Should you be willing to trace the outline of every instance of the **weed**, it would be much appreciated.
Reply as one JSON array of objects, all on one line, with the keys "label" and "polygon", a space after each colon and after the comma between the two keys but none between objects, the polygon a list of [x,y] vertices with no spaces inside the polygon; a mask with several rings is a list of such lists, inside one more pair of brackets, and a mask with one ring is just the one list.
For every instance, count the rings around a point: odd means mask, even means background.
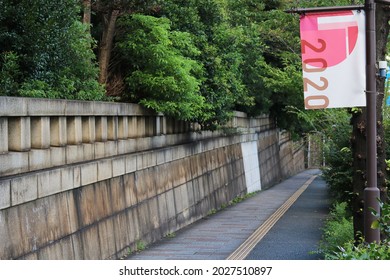
[{"label": "weed", "polygon": [[176,237],[176,233],[172,232],[174,233],[169,233],[164,237],[167,238],[172,238]]},{"label": "weed", "polygon": [[347,208],[348,206],[346,202],[336,203],[333,208],[330,212],[329,218],[327,219],[323,228],[323,232],[322,239],[320,243],[318,253],[323,254],[326,259],[332,259],[333,254],[339,250],[339,246],[342,246],[347,243],[353,241],[353,228],[352,219],[347,213]]},{"label": "weed", "polygon": [[242,196],[241,196],[234,198],[231,202],[230,200],[230,205],[234,205],[239,203],[245,200],[254,196],[260,192],[261,191],[255,191],[257,192],[248,193]]},{"label": "weed", "polygon": [[146,249],[146,245],[142,240],[138,240],[136,244],[136,248],[137,252],[138,252],[142,251]]}]

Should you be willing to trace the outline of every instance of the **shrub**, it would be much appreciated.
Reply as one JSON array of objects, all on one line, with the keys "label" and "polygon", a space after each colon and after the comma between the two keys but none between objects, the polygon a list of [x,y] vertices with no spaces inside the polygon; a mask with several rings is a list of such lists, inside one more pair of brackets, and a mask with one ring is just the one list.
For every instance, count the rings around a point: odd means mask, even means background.
[{"label": "shrub", "polygon": [[390,260],[390,241],[383,241],[378,244],[376,243],[370,243],[368,244],[363,242],[363,239],[359,244],[355,246],[353,242],[349,242],[339,247],[339,252],[335,252],[333,259],[342,260]]},{"label": "shrub", "polygon": [[322,168],[323,176],[329,187],[329,191],[331,196],[335,201],[342,202],[349,202],[348,208],[353,208],[350,204],[352,197],[352,176],[353,172],[352,165],[352,153],[350,148],[344,147],[340,149],[333,143],[328,143],[329,147],[325,152],[327,163],[326,167]]},{"label": "shrub", "polygon": [[[381,216],[377,213],[373,212],[377,217],[377,219],[372,225],[373,228],[379,228],[382,235],[385,239],[378,243],[366,243],[363,238],[356,245],[354,239],[347,240],[343,238],[334,238],[340,236],[345,235],[344,229],[347,229],[344,218],[340,219],[336,226],[332,223],[327,223],[324,238],[326,246],[324,246],[325,257],[326,259],[347,260],[390,260],[390,241],[389,237],[390,233],[390,204],[381,203]],[[338,216],[342,217],[343,212],[340,210]]]},{"label": "shrub", "polygon": [[333,259],[335,252],[339,251],[339,246],[343,245],[350,242],[353,242],[354,238],[353,233],[353,225],[351,216],[347,212],[347,205],[346,201],[341,203],[336,203],[333,208],[330,212],[329,218],[327,219],[323,228],[323,232],[322,239],[320,243],[318,253],[322,254],[325,259]]}]

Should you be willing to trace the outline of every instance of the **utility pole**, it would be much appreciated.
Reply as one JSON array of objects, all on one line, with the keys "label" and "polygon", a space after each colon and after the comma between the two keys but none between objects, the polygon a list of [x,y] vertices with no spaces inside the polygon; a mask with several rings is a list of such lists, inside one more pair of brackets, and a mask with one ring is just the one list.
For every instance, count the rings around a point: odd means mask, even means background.
[{"label": "utility pole", "polygon": [[376,99],[377,95],[376,84],[376,34],[375,11],[375,0],[365,0],[366,24],[366,79],[367,123],[367,159],[366,163],[367,169],[367,185],[364,191],[364,233],[365,241],[369,243],[374,242],[380,243],[380,233],[379,229],[373,229],[371,226],[376,218],[371,212],[372,209],[378,213],[380,212],[379,203],[380,192],[377,186],[377,144],[376,140],[377,136],[376,119]]}]

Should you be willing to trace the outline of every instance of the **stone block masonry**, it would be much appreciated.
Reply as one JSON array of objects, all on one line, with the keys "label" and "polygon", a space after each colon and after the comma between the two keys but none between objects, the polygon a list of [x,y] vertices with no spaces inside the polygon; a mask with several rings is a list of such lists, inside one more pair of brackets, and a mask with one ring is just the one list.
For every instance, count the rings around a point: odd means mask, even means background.
[{"label": "stone block masonry", "polygon": [[0,97],[0,259],[116,259],[136,249],[138,243],[152,243],[208,215],[211,210],[218,209],[236,197],[268,187],[282,178],[302,170],[305,163],[302,143],[293,143],[287,133],[280,132],[269,117],[247,118],[245,114],[237,112],[230,123],[231,132],[228,136],[222,131],[196,131],[199,125],[177,121],[149,111],[135,104],[129,104]]}]

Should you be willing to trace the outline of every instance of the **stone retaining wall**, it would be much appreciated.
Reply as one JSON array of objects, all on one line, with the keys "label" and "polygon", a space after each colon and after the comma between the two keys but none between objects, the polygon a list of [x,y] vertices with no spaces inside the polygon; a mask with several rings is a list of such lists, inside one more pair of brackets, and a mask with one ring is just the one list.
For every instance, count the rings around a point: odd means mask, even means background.
[{"label": "stone retaining wall", "polygon": [[125,104],[0,97],[0,259],[107,259],[118,258],[135,249],[139,243],[151,243],[207,215],[211,210],[219,208],[238,196],[267,187],[285,177],[304,169],[304,158],[301,143],[292,143],[288,134],[280,132],[269,117],[247,118],[245,114],[237,112],[230,125],[236,133],[199,131],[196,124],[175,121],[160,114],[155,114],[135,104]]}]

